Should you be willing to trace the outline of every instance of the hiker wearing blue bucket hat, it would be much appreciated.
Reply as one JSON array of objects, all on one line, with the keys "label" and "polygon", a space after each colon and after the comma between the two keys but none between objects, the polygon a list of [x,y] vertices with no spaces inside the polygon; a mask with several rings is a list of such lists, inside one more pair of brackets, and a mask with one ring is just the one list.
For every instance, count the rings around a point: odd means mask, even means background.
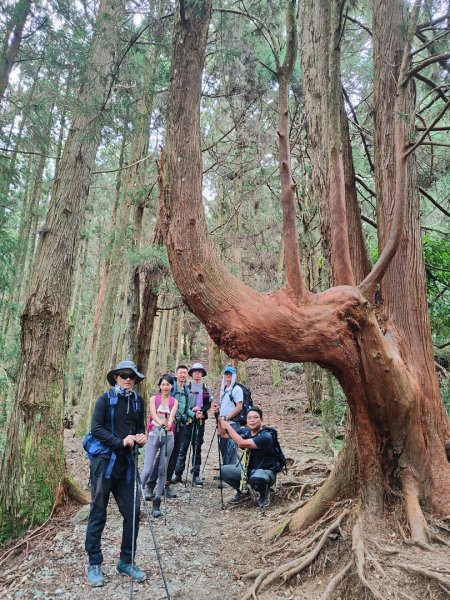
[{"label": "hiker wearing blue bucket hat", "polygon": [[101,549],[101,537],[106,522],[109,497],[113,494],[123,519],[123,528],[119,559],[117,569],[119,573],[131,577],[136,581],[143,581],[147,575],[133,562],[139,525],[139,505],[135,501],[134,469],[135,457],[132,453],[137,446],[144,446],[147,440],[145,433],[144,408],[142,397],[133,389],[135,385],[143,380],[144,376],[130,359],[118,363],[107,375],[107,381],[112,387],[97,398],[92,416],[91,431],[86,437],[83,445],[90,459],[91,509],[86,534],[85,548],[89,558],[87,574],[89,584],[95,588],[104,585],[104,575],[101,568],[103,557]]}]

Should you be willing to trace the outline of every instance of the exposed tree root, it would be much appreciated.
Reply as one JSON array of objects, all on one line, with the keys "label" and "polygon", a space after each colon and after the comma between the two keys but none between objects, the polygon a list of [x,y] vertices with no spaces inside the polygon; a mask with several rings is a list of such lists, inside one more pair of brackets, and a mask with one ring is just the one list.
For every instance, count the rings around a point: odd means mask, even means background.
[{"label": "exposed tree root", "polygon": [[280,579],[285,581],[300,572],[312,563],[318,555],[325,544],[329,536],[334,530],[338,529],[343,519],[351,512],[346,508],[341,513],[325,530],[316,532],[313,536],[307,539],[298,550],[298,552],[311,548],[307,554],[296,558],[281,565],[275,569],[271,568],[265,570],[259,575],[252,586],[243,597],[242,600],[248,600],[256,598],[257,592],[266,588],[272,583]]},{"label": "exposed tree root", "polygon": [[410,572],[414,573],[419,574],[425,577],[438,582],[444,589],[446,593],[450,594],[450,577],[444,577],[438,572],[427,569],[418,565],[407,564],[403,563],[396,563],[398,567]]},{"label": "exposed tree root", "polygon": [[257,578],[260,574],[264,572],[264,569],[260,568],[259,569],[255,569],[241,576],[240,578],[244,580]]},{"label": "exposed tree root", "polygon": [[427,523],[419,502],[419,495],[416,482],[409,468],[402,473],[401,480],[404,493],[405,505],[405,510],[411,533],[411,538],[413,542],[420,544],[427,544],[430,537]]},{"label": "exposed tree root", "polygon": [[334,592],[337,588],[342,582],[350,569],[353,565],[353,560],[350,560],[330,581],[327,586],[324,592],[320,598],[320,600],[329,600]]},{"label": "exposed tree root", "polygon": [[371,592],[373,596],[379,600],[384,600],[383,596],[370,584],[365,575],[364,569],[366,556],[362,534],[361,529],[361,518],[359,517],[353,528],[352,535],[352,549],[354,554],[357,574],[362,584]]},{"label": "exposed tree root", "polygon": [[[349,443],[344,445],[331,472],[321,486],[305,505],[300,508],[297,512],[266,532],[263,536],[264,541],[275,540],[289,531],[296,531],[305,530],[323,516],[332,504],[338,499],[344,497],[348,497],[348,493],[352,488],[354,479],[355,467],[355,456],[354,449]],[[314,462],[311,466],[317,466]]]},{"label": "exposed tree root", "polygon": [[403,539],[404,544],[407,545],[412,546],[416,546],[422,549],[423,550],[429,551],[433,548],[427,543],[420,540],[408,538],[405,533],[402,527],[399,522],[398,527],[401,535]]},{"label": "exposed tree root", "polygon": [[90,496],[83,491],[72,476],[68,472],[60,484],[57,496],[56,503],[55,501],[56,506],[60,506],[64,504],[69,500],[71,500],[79,504],[84,505],[90,503]]}]

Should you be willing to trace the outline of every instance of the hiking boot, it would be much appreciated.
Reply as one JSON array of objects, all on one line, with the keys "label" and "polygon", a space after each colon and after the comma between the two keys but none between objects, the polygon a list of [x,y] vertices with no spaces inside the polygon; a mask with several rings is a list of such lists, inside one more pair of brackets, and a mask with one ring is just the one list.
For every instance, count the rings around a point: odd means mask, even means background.
[{"label": "hiking boot", "polygon": [[154,492],[154,486],[148,484],[146,487],[144,494],[144,498],[147,502],[148,501],[152,500]]},{"label": "hiking boot", "polygon": [[87,571],[88,583],[93,587],[100,587],[104,585],[104,575],[101,569],[101,565],[99,564],[93,565],[89,564]]},{"label": "hiking boot", "polygon": [[230,487],[231,486],[224,481],[219,482],[217,486],[220,489],[225,489]]},{"label": "hiking boot", "polygon": [[176,484],[182,482],[182,475],[179,475],[175,473],[172,477],[170,481],[171,484]]},{"label": "hiking boot", "polygon": [[197,486],[203,486],[204,482],[203,481],[199,475],[194,475],[193,480],[193,484]]},{"label": "hiking boot", "polygon": [[161,497],[155,497],[153,500],[153,504],[152,513],[151,513],[154,518],[158,518],[162,516],[162,513],[160,509],[161,501]]},{"label": "hiking boot", "polygon": [[270,491],[268,487],[267,489],[260,493],[260,495],[257,501],[258,506],[262,509],[268,507],[270,504]]},{"label": "hiking boot", "polygon": [[251,495],[249,491],[245,493],[238,491],[236,494],[229,502],[230,505],[237,505],[242,503],[250,499]]},{"label": "hiking boot", "polygon": [[170,499],[174,499],[177,498],[177,494],[171,490],[170,486],[166,486],[165,490],[166,496],[166,498]]},{"label": "hiking boot", "polygon": [[137,582],[141,582],[145,580],[146,576],[145,572],[140,569],[136,564],[126,563],[120,558],[117,564],[117,571],[121,574],[133,578],[133,580]]}]

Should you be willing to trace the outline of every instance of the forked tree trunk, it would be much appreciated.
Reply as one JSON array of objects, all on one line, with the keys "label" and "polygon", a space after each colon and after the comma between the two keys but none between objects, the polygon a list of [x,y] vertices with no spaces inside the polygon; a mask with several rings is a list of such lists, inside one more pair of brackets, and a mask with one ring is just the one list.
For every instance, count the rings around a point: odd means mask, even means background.
[{"label": "forked tree trunk", "polygon": [[[290,528],[304,527],[318,517],[335,498],[359,495],[364,507],[381,514],[384,490],[401,482],[405,496],[405,507],[413,539],[424,540],[426,533],[420,503],[440,514],[450,514],[450,467],[443,449],[449,423],[439,402],[431,363],[426,373],[416,357],[424,351],[405,352],[410,332],[400,321],[395,332],[390,320],[387,327],[378,323],[371,300],[375,286],[382,277],[397,246],[403,200],[407,195],[403,183],[406,162],[402,157],[405,143],[404,124],[398,109],[407,96],[404,86],[399,86],[390,108],[394,115],[397,173],[392,232],[376,265],[360,287],[344,285],[316,294],[300,289],[295,266],[286,264],[286,281],[294,284],[267,294],[256,292],[234,277],[221,263],[207,233],[202,200],[202,170],[199,128],[200,86],[211,5],[207,2],[181,2],[175,21],[171,81],[169,97],[166,147],[162,157],[162,187],[161,210],[169,258],[174,278],[186,304],[206,326],[211,338],[230,355],[242,360],[252,357],[271,358],[286,361],[312,361],[320,363],[337,377],[347,397],[351,416],[344,447],[330,476],[311,501],[283,526]],[[335,106],[329,113],[332,143],[329,150],[330,199],[332,215],[330,225],[333,250],[332,260],[339,282],[354,278],[349,258],[350,254],[345,234],[345,187],[340,137],[340,87],[335,83],[329,87],[335,90]],[[400,36],[404,50],[403,56],[409,56],[404,29],[390,17],[383,22],[393,36]],[[337,51],[335,41],[339,33],[334,15],[333,44],[329,38],[325,41]],[[285,240],[292,242],[293,232],[285,229]],[[283,195],[283,211],[289,202],[288,194]],[[429,342],[430,332],[422,328],[423,334]],[[186,214],[190,216],[187,226],[182,225]],[[332,2],[333,10],[338,11],[338,2]],[[401,297],[395,300],[405,306]],[[188,269],[192,277],[184,277]]]},{"label": "forked tree trunk", "polygon": [[28,297],[22,316],[21,346],[22,350],[21,367],[14,406],[10,420],[0,476],[0,541],[18,533],[31,524],[45,521],[58,497],[60,487],[67,477],[63,441],[63,384],[68,338],[68,316],[73,270],[88,192],[100,135],[101,119],[109,93],[120,36],[118,30],[124,14],[124,2],[105,0],[100,3],[85,79],[78,96],[78,111],[74,117],[65,146],[57,178],[53,185],[52,199],[37,251]]}]

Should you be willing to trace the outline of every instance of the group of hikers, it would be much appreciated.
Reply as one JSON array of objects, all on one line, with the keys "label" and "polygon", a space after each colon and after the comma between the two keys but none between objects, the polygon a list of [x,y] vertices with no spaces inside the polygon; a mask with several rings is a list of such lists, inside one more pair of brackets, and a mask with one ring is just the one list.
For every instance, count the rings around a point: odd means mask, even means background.
[{"label": "group of hikers", "polygon": [[[161,498],[177,498],[171,486],[182,481],[187,461],[191,464],[191,485],[204,486],[200,471],[202,462],[201,453],[206,422],[209,412],[215,417],[220,451],[218,487],[232,487],[237,492],[228,504],[237,505],[252,498],[251,489],[256,493],[258,506],[263,509],[270,504],[270,487],[276,482],[276,474],[280,470],[279,449],[275,430],[262,426],[263,410],[245,402],[245,387],[236,381],[236,368],[227,365],[223,371],[219,399],[215,404],[211,390],[202,380],[208,374],[202,363],[194,363],[190,369],[185,365],[178,365],[174,374],[163,374],[158,383],[158,392],[150,398],[146,424],[144,401],[135,388],[145,377],[132,360],[124,360],[106,374],[111,388],[96,400],[92,417],[91,430],[82,443],[90,459],[91,505],[86,534],[85,548],[89,558],[87,573],[89,584],[95,588],[103,585],[101,538],[106,521],[109,497],[112,492],[123,519],[122,540],[117,568],[118,572],[138,582],[146,578],[145,572],[137,566],[134,560],[139,525],[140,491],[146,500],[152,500],[152,517],[161,517]],[[137,450],[145,446],[144,464],[141,477],[138,472]],[[238,448],[243,450],[238,458]]]}]

